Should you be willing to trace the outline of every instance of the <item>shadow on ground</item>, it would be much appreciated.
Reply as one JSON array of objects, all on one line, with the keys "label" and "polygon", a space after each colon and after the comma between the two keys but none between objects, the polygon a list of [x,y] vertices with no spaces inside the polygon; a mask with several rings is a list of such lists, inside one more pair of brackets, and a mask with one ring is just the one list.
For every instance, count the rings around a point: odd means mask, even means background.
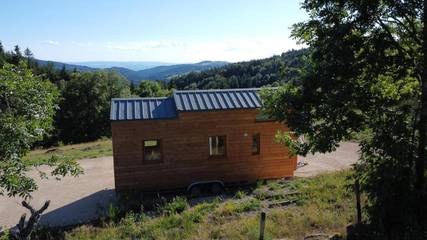
[{"label": "shadow on ground", "polygon": [[105,209],[107,209],[110,204],[114,204],[116,201],[116,194],[113,188],[99,191],[68,204],[54,210],[50,212],[43,214],[40,221],[43,226],[62,226],[71,225],[93,221],[102,216],[105,215]]}]

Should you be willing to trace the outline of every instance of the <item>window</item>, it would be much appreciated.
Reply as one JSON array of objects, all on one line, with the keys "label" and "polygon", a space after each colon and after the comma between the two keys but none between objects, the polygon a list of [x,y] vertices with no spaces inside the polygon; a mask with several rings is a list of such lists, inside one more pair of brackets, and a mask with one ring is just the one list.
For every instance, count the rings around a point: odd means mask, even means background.
[{"label": "window", "polygon": [[148,162],[157,162],[162,160],[161,141],[159,140],[144,140],[143,143],[143,161]]},{"label": "window", "polygon": [[258,133],[259,134],[254,134],[252,137],[252,155],[259,155],[260,153],[260,134]]},{"label": "window", "polygon": [[209,138],[209,152],[210,156],[225,156],[226,154],[226,136],[212,136],[210,137]]}]

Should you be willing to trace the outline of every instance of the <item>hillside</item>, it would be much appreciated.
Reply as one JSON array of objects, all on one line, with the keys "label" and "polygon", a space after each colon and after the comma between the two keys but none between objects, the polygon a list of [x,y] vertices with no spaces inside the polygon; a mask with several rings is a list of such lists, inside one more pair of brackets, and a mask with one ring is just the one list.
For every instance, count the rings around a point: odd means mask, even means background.
[{"label": "hillside", "polygon": [[68,62],[68,64],[80,65],[85,66],[92,68],[111,68],[115,67],[122,68],[126,68],[131,70],[136,71],[147,69],[159,66],[164,66],[173,65],[173,63],[162,62],[152,61],[85,61],[83,62]]},{"label": "hillside", "polygon": [[185,73],[201,71],[214,68],[222,67],[228,64],[228,62],[220,61],[202,61],[202,62],[191,64],[180,64],[165,66],[160,66],[148,69],[138,71],[138,79],[133,79],[127,78],[130,80],[135,82],[143,79],[158,80],[164,80],[176,75],[185,74]]},{"label": "hillside", "polygon": [[74,64],[70,64],[61,62],[44,60],[36,59],[35,59],[38,65],[43,67],[49,65],[47,64],[52,64],[54,69],[58,69],[56,70],[62,69],[63,66],[65,66],[65,69],[69,71],[73,71],[74,69],[78,71],[93,71],[97,70],[96,68],[92,68],[87,66]]},{"label": "hillside", "polygon": [[[78,71],[94,71],[102,69],[107,70],[113,70],[120,74],[133,83],[137,83],[142,80],[166,80],[173,76],[185,74],[191,72],[196,72],[210,69],[224,66],[228,64],[227,62],[219,61],[205,61],[197,63],[181,64],[177,64],[162,66],[158,66],[137,71],[124,67],[117,66],[106,68],[97,68],[81,65],[72,64],[53,61],[38,60],[37,58],[37,63],[41,66],[45,66],[52,62],[54,69],[61,69],[64,65],[66,70],[72,71],[75,69]],[[103,66],[116,63],[116,62],[108,62],[103,65],[99,62],[90,62],[89,66]],[[117,63],[117,65],[123,66],[130,65],[125,62],[121,64]]]},{"label": "hillside", "polygon": [[293,50],[283,53],[280,55],[264,59],[229,64],[222,67],[199,72],[193,72],[172,78],[169,83],[169,86],[178,89],[202,89],[225,88],[238,88],[259,87],[271,84],[276,84],[287,81],[297,81],[299,76],[299,69],[302,65],[302,58],[307,52],[306,48],[299,50]]}]

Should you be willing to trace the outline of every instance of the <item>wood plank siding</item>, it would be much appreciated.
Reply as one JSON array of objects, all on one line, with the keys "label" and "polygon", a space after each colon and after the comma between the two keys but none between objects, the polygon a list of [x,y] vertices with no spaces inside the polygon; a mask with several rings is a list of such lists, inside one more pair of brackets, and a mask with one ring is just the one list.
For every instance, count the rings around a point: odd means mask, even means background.
[{"label": "wood plank siding", "polygon": [[[238,110],[179,112],[178,119],[150,120],[112,121],[115,184],[116,190],[135,189],[140,189],[148,191],[186,187],[193,182],[211,180],[220,180],[224,182],[249,181],[254,181],[258,179],[268,179],[292,176],[295,169],[297,160],[296,156],[289,157],[288,150],[282,145],[275,143],[274,138],[276,130],[289,131],[283,124],[271,121],[260,122],[255,120],[259,109],[236,109]],[[143,163],[143,140],[160,139],[162,147],[162,162],[150,164]],[[226,157],[209,158],[209,136],[222,136],[226,136]],[[260,155],[252,155],[252,134],[260,134]]]}]

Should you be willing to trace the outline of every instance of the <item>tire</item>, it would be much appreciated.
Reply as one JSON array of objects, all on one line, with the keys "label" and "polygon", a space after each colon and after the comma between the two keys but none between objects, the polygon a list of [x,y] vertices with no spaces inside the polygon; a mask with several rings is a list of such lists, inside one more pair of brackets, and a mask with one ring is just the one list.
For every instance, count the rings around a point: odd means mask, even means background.
[{"label": "tire", "polygon": [[192,187],[191,186],[190,192],[190,196],[193,197],[200,197],[201,195],[201,190],[200,186],[196,185]]},{"label": "tire", "polygon": [[219,195],[223,193],[224,189],[222,185],[218,183],[213,183],[211,186],[211,190],[212,194],[217,195]]}]

